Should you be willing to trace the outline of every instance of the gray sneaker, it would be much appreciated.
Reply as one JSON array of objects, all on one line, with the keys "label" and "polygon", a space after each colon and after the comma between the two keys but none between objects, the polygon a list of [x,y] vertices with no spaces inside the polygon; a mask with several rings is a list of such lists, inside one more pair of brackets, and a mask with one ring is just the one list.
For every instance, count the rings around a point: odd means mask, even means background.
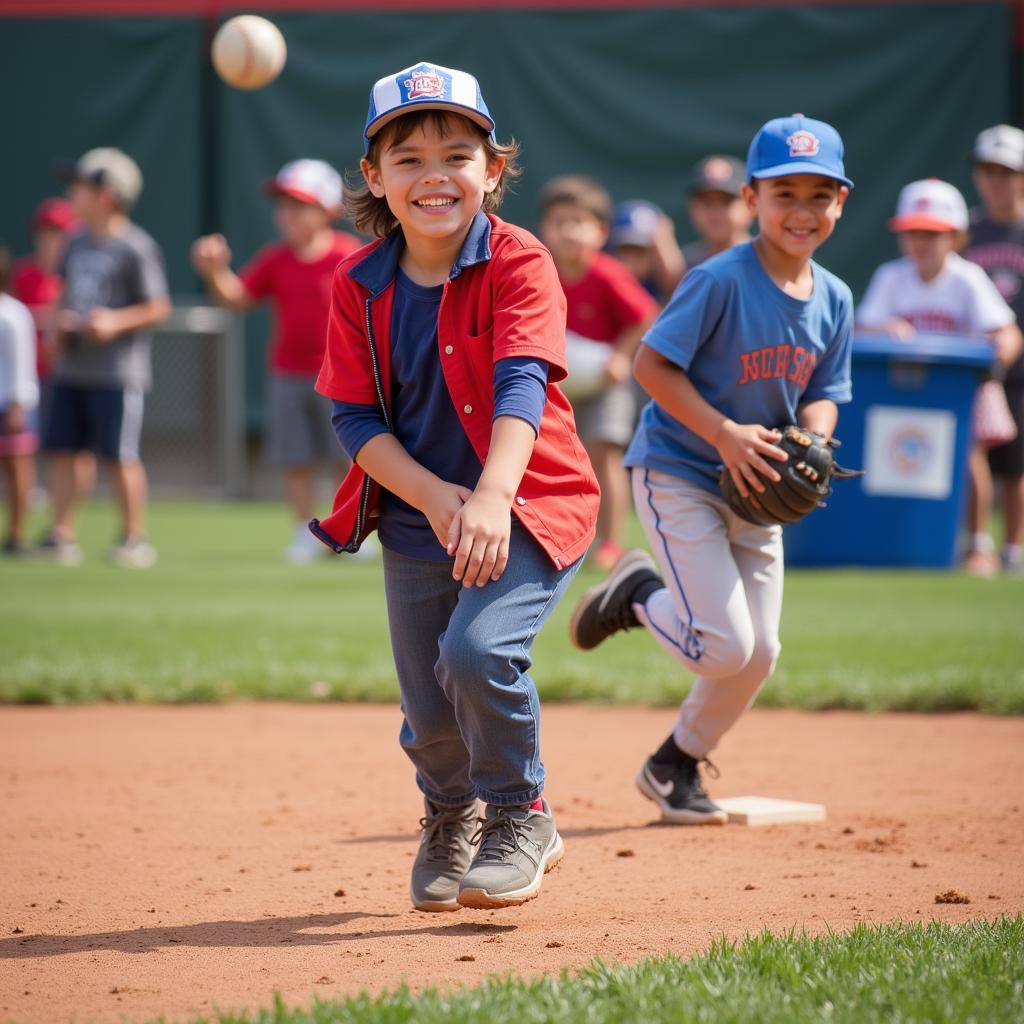
[{"label": "gray sneaker", "polygon": [[157,562],[157,550],[147,541],[141,538],[124,538],[110,548],[109,557],[112,563],[122,568],[148,569]]},{"label": "gray sneaker", "polygon": [[489,805],[477,837],[480,847],[459,888],[458,901],[462,906],[477,909],[492,909],[519,905],[535,898],[539,893],[545,873],[555,868],[564,857],[564,846],[548,804],[544,801],[542,811],[519,808],[506,808]]},{"label": "gray sneaker", "polygon": [[456,911],[460,909],[457,899],[460,883],[472,859],[472,839],[478,823],[476,802],[460,808],[438,808],[425,799],[425,815],[420,821],[422,832],[419,850],[413,865],[410,890],[411,901],[417,910],[428,912]]},{"label": "gray sneaker", "polygon": [[43,537],[33,550],[34,555],[63,566],[74,567],[81,565],[83,558],[83,553],[81,548],[76,542],[63,540],[51,533]]}]

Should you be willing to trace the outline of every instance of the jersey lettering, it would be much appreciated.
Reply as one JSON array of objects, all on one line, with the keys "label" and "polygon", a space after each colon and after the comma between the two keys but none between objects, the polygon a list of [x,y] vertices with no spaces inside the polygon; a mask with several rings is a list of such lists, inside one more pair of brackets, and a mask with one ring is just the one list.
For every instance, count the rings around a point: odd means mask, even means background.
[{"label": "jersey lettering", "polygon": [[817,362],[815,353],[801,346],[784,345],[764,346],[752,352],[740,353],[741,372],[738,381],[739,386],[762,380],[777,379],[786,379],[795,383],[802,389],[807,387]]}]

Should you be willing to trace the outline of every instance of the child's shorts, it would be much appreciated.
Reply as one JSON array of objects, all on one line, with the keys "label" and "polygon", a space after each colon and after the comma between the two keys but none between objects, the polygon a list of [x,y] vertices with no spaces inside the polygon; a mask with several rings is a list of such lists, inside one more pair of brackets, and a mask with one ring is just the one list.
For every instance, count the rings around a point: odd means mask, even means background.
[{"label": "child's shorts", "polygon": [[597,442],[610,444],[626,448],[632,439],[635,424],[637,403],[636,394],[630,382],[610,385],[598,395],[573,405],[578,433],[585,444]]},{"label": "child's shorts", "polygon": [[342,461],[345,457],[331,423],[331,401],[315,391],[316,376],[271,373],[268,385],[268,430],[265,451],[266,460],[277,466],[310,466],[322,460]]},{"label": "child's shorts", "polygon": [[54,383],[50,397],[48,414],[43,433],[43,448],[51,452],[71,452],[93,450],[102,458],[118,462],[138,461],[144,404],[144,391],[140,386],[98,387],[70,384],[58,381]]},{"label": "child's shorts", "polygon": [[1016,477],[1024,475],[1024,381],[1020,380],[1004,381],[1004,386],[1008,405],[1017,428],[1017,436],[1012,440],[989,450],[989,461],[993,474],[1002,477]]},{"label": "child's shorts", "polygon": [[34,454],[38,448],[37,418],[35,410],[27,410],[25,416],[25,429],[15,433],[7,433],[4,428],[7,410],[3,407],[0,411],[0,457]]}]

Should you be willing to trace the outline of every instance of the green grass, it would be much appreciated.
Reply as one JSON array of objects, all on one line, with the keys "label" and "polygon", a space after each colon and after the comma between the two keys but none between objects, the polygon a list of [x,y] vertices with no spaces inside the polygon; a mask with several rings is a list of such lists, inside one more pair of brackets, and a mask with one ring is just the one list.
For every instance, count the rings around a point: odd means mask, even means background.
[{"label": "green grass", "polygon": [[708,952],[685,962],[673,956],[646,959],[634,966],[607,967],[599,961],[576,973],[530,981],[495,977],[477,987],[445,993],[433,989],[416,996],[404,988],[378,996],[362,995],[340,1001],[318,1002],[308,1011],[288,1010],[280,1000],[272,1010],[207,1018],[222,1024],[487,1024],[498,1022],[577,1024],[788,1024],[1004,1024],[1024,1018],[1024,917],[959,924],[857,926],[852,932],[811,938],[801,935],[747,937],[741,944],[717,941]]},{"label": "green grass", "polygon": [[[379,565],[335,557],[313,567],[290,568],[279,557],[289,530],[284,512],[277,506],[158,503],[152,510],[152,532],[162,558],[149,572],[116,571],[101,558],[115,530],[112,512],[103,503],[88,507],[81,523],[87,563],[75,571],[33,562],[0,562],[0,701],[57,703],[101,700],[206,701],[240,698],[396,700]],[[981,581],[956,573],[790,571],[787,575],[781,665],[759,700],[762,705],[930,710],[973,708],[1000,714],[1024,714],[1024,579]],[[535,675],[543,698],[677,703],[691,679],[639,630],[614,639],[592,655],[580,655],[566,640],[566,623],[577,594],[598,577],[585,568],[535,646]]]}]

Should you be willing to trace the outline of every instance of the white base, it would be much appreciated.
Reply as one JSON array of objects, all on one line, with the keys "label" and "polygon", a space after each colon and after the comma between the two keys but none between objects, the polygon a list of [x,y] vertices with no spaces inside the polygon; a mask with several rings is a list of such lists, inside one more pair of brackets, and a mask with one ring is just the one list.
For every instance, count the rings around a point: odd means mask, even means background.
[{"label": "white base", "polygon": [[826,820],[826,810],[824,805],[757,796],[742,796],[722,799],[715,798],[715,803],[728,814],[728,823],[755,826],[785,823],[808,822],[818,822]]}]

